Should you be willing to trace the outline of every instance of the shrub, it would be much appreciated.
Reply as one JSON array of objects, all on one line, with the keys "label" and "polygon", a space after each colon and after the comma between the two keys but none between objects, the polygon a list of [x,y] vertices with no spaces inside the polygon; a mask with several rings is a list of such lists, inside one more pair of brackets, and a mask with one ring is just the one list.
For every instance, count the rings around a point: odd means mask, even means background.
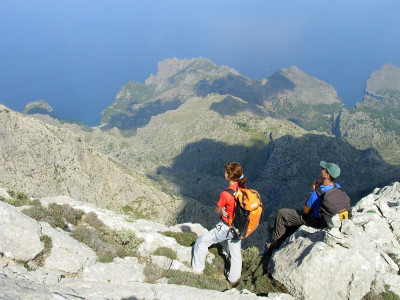
[{"label": "shrub", "polygon": [[143,272],[146,278],[146,282],[151,283],[155,283],[156,281],[157,280],[163,276],[164,270],[163,270],[155,265],[150,263],[151,264],[146,264],[145,268],[144,268]]},{"label": "shrub", "polygon": [[98,256],[100,262],[105,262],[103,263],[111,262],[113,261],[115,257],[122,257],[123,255],[123,249],[119,246],[114,244],[102,243],[100,242],[98,247],[96,247],[96,252]]},{"label": "shrub", "polygon": [[30,199],[28,195],[22,192],[15,192],[11,190],[7,190],[7,192],[10,196],[11,198],[6,199],[2,197],[0,200],[5,202],[9,204],[17,207],[31,204],[30,201]]},{"label": "shrub", "polygon": [[40,200],[36,199],[32,200],[30,203],[30,205],[35,206],[41,206],[41,204]]},{"label": "shrub", "polygon": [[46,212],[45,208],[40,205],[41,206],[33,206],[29,208],[23,209],[22,212],[28,216],[38,221],[42,221],[45,217],[46,216]]},{"label": "shrub", "polygon": [[80,221],[81,220],[84,213],[82,210],[78,210],[73,208],[66,204],[62,205],[55,203],[50,203],[48,207],[48,214],[56,218],[57,218],[61,217],[65,219],[65,221],[72,224],[73,225],[77,225],[78,221]]},{"label": "shrub", "polygon": [[193,233],[187,233],[177,232],[167,231],[163,233],[166,236],[175,238],[178,244],[188,247],[192,245],[196,240],[197,238],[195,234]]},{"label": "shrub", "polygon": [[41,202],[37,200],[33,203],[34,205],[29,208],[22,210],[22,212],[38,221],[46,222],[50,224],[53,228],[57,227],[67,230],[68,228],[67,222],[76,225],[82,219],[83,211],[74,209],[67,205],[62,205],[54,203],[49,204],[48,210],[39,203]]},{"label": "shrub", "polygon": [[385,291],[379,294],[372,292],[367,293],[362,299],[363,300],[400,300],[400,296],[391,291],[390,292],[390,287],[389,285],[385,285]]},{"label": "shrub", "polygon": [[41,221],[49,223],[51,227],[52,226],[54,228],[58,227],[64,230],[68,230],[68,226],[63,217],[59,215],[45,215],[43,219],[39,220]]},{"label": "shrub", "polygon": [[223,253],[223,248],[221,244],[215,244],[209,248],[209,252],[213,254],[215,258],[214,259],[211,265],[207,261],[206,264],[204,272],[204,275],[213,278],[224,278],[224,270],[229,268],[229,263],[228,258],[224,252]]},{"label": "shrub", "polygon": [[162,274],[169,279],[167,283],[172,284],[184,285],[198,288],[203,289],[210,289],[214,290],[223,291],[230,288],[229,283],[223,277],[218,279],[202,275],[196,275],[191,273],[174,270],[167,270]]},{"label": "shrub", "polygon": [[46,259],[50,253],[52,248],[52,241],[51,237],[46,235],[42,235],[40,238],[40,239],[44,244],[44,248],[40,254],[33,259],[35,260],[33,260],[38,267],[43,267]]},{"label": "shrub", "polygon": [[95,230],[84,226],[76,226],[72,231],[71,229],[70,236],[72,237],[80,242],[81,242],[87,245],[91,244],[91,240],[94,235],[96,234]]},{"label": "shrub", "polygon": [[104,241],[100,233],[97,231],[95,229],[83,226],[77,226],[71,231],[70,235],[74,238],[80,242],[85,244],[89,247],[96,252],[100,262],[111,262],[114,258],[118,256],[117,254],[118,250],[114,245],[111,245]]},{"label": "shrub", "polygon": [[385,291],[382,295],[384,300],[400,300],[400,296],[395,293],[391,291],[390,292],[390,287],[389,285],[385,285]]},{"label": "shrub", "polygon": [[282,293],[288,293],[285,287],[277,281],[272,278],[267,272],[266,268],[269,260],[269,256],[259,256],[259,252],[258,248],[254,247],[250,247],[242,251],[243,265],[242,274],[237,286],[237,290],[243,289],[247,289],[254,293],[258,295],[266,295],[271,292]]},{"label": "shrub", "polygon": [[123,210],[124,214],[129,214],[127,215],[132,214],[134,213],[134,209],[130,206],[128,205],[124,205],[126,206],[122,207],[122,212]]},{"label": "shrub", "polygon": [[156,255],[160,256],[164,256],[173,260],[175,260],[177,258],[177,254],[176,253],[173,249],[166,247],[160,247],[156,249],[153,254]]},{"label": "shrub", "polygon": [[118,243],[124,246],[125,251],[125,255],[123,256],[132,256],[136,253],[139,246],[143,241],[143,239],[138,238],[133,230],[127,229],[121,229],[123,230],[116,231],[116,238],[115,238],[117,242]]},{"label": "shrub", "polygon": [[135,233],[131,230],[124,229],[119,231],[115,231],[108,228],[102,228],[102,231],[98,231],[97,229],[80,225],[74,228],[71,232],[71,237],[85,244],[94,250],[101,262],[111,262],[116,257],[135,256],[138,246],[143,240],[136,237]]},{"label": "shrub", "polygon": [[83,221],[89,225],[90,226],[98,230],[104,230],[105,226],[106,227],[104,223],[100,220],[98,218],[97,214],[93,212],[90,212],[83,217]]}]

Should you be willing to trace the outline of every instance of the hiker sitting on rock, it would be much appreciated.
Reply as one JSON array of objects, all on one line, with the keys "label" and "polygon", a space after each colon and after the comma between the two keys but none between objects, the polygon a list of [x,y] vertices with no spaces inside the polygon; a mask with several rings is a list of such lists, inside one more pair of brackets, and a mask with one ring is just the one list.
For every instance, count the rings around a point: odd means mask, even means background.
[{"label": "hiker sitting on rock", "polygon": [[[205,267],[205,262],[208,249],[211,245],[225,241],[227,240],[230,259],[230,270],[225,272],[227,279],[232,283],[238,281],[241,275],[242,264],[241,249],[241,240],[236,237],[234,237],[229,227],[229,218],[232,219],[234,213],[235,201],[234,196],[225,190],[221,193],[218,203],[217,201],[216,213],[221,214],[221,220],[214,228],[198,238],[193,246],[192,267],[196,274],[202,274]],[[237,190],[238,186],[245,188],[246,176],[244,176],[242,168],[240,164],[236,162],[232,162],[225,165],[225,178],[229,183],[228,189]]]},{"label": "hiker sitting on rock", "polygon": [[[270,251],[279,247],[283,241],[299,227],[305,225],[318,228],[326,226],[326,223],[321,219],[320,210],[322,198],[321,191],[324,193],[332,189],[336,186],[340,188],[339,184],[335,183],[335,179],[340,175],[340,169],[338,165],[321,161],[320,166],[322,167],[319,180],[314,180],[312,187],[312,191],[310,196],[304,205],[303,210],[287,209],[288,208],[279,209],[277,213],[274,226],[269,225],[268,229],[272,237],[272,241],[264,246],[266,251]],[[317,194],[317,189],[320,192]]]}]

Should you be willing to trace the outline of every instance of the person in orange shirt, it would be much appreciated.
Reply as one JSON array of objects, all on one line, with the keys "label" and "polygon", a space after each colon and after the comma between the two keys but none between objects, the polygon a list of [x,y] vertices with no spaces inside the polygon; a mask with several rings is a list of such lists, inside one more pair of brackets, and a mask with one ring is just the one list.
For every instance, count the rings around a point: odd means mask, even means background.
[{"label": "person in orange shirt", "polygon": [[[192,266],[194,273],[201,275],[205,267],[205,262],[208,249],[211,245],[225,241],[227,241],[230,260],[230,270],[225,272],[225,274],[229,282],[234,283],[240,279],[242,266],[241,247],[241,242],[238,238],[234,237],[229,227],[229,219],[233,218],[235,203],[235,199],[230,193],[224,190],[221,194],[215,210],[217,214],[221,214],[221,221],[211,230],[199,237],[196,241],[193,247]],[[227,189],[237,190],[238,186],[245,188],[246,181],[246,177],[243,173],[242,166],[236,162],[232,162],[225,165],[225,180],[229,181],[229,186]]]}]

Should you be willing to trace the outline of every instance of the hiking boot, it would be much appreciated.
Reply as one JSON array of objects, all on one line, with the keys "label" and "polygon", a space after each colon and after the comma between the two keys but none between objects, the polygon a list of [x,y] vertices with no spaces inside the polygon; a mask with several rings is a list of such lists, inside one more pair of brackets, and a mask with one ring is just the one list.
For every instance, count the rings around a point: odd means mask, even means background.
[{"label": "hiking boot", "polygon": [[239,280],[239,279],[235,281],[230,281],[229,278],[229,272],[226,268],[224,271],[224,275],[228,282],[233,286],[237,284]]},{"label": "hiking boot", "polygon": [[281,242],[273,240],[270,243],[266,244],[266,247],[267,251],[271,251],[280,247],[281,243]]}]

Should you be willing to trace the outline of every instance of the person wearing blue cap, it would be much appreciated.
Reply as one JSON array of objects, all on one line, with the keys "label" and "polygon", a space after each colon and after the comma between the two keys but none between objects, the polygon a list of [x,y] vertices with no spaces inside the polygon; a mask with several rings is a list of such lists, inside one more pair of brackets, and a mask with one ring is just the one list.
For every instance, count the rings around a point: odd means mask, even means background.
[{"label": "person wearing blue cap", "polygon": [[287,208],[279,209],[276,216],[275,222],[273,226],[269,225],[268,229],[272,237],[272,242],[264,244],[264,251],[270,251],[279,247],[284,240],[299,227],[302,225],[312,226],[317,228],[323,226],[323,222],[321,222],[320,209],[322,198],[317,193],[316,189],[319,188],[324,193],[333,188],[335,185],[340,188],[339,184],[335,183],[336,178],[340,176],[340,169],[338,165],[321,161],[320,165],[322,169],[318,180],[314,180],[312,186],[312,191],[302,210],[288,209]]}]

